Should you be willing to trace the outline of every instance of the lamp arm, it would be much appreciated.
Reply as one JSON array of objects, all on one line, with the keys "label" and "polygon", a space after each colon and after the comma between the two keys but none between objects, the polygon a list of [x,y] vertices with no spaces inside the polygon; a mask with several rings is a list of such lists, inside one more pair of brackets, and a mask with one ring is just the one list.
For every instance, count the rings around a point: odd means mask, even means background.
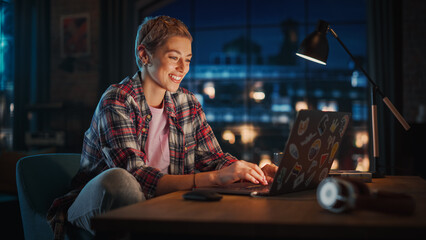
[{"label": "lamp arm", "polygon": [[352,59],[357,67],[360,69],[367,78],[373,88],[373,90],[381,95],[383,101],[404,128],[407,132],[410,128],[410,126],[396,108],[392,103],[384,94],[379,88],[376,83],[375,83],[364,69],[357,61],[344,44],[340,39],[333,29],[329,27],[329,29],[328,29]]}]

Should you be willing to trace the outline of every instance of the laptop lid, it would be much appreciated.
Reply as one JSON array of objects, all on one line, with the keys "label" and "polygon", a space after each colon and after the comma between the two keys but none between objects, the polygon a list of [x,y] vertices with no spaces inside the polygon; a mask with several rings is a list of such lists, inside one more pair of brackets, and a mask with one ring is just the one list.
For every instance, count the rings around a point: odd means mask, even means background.
[{"label": "laptop lid", "polygon": [[327,177],[334,159],[339,149],[340,144],[349,124],[351,114],[344,112],[328,112],[316,110],[300,110],[292,128],[284,150],[283,156],[280,162],[279,167],[273,182],[269,190],[269,195],[273,195],[304,190],[314,188],[325,178]]}]

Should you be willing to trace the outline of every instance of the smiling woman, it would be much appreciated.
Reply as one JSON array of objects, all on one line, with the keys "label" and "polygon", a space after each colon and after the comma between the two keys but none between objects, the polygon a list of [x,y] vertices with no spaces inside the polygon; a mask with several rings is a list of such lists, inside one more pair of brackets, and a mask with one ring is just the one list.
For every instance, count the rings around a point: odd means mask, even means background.
[{"label": "smiling woman", "polygon": [[139,56],[142,59],[143,65],[141,73],[143,81],[143,87],[145,90],[145,95],[149,105],[153,107],[160,107],[162,104],[165,91],[175,92],[177,91],[182,80],[188,72],[192,54],[191,47],[191,43],[189,39],[185,37],[174,36],[169,38],[163,45],[159,47],[152,53],[148,51],[141,43],[140,47]]},{"label": "smiling woman", "polygon": [[145,19],[139,28],[135,44],[135,53],[138,71],[133,77],[127,77],[119,83],[111,85],[102,96],[93,116],[91,125],[85,133],[80,168],[72,182],[73,190],[63,197],[56,199],[49,211],[48,219],[56,231],[59,221],[62,225],[67,221],[94,234],[90,226],[91,217],[107,211],[175,191],[195,188],[229,184],[241,180],[245,180],[266,185],[272,181],[277,166],[265,166],[266,172],[258,166],[223,152],[210,126],[207,122],[203,109],[194,94],[180,86],[189,70],[192,54],[192,38],[186,26],[179,20],[165,16]]}]

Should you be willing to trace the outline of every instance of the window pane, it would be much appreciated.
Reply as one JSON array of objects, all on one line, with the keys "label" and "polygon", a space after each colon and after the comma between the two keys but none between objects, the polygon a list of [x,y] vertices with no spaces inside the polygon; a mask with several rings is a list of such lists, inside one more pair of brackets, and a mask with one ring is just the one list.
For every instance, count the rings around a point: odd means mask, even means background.
[{"label": "window pane", "polygon": [[298,110],[302,108],[318,109],[328,111],[344,111],[353,113],[352,125],[342,145],[338,163],[340,169],[355,169],[368,161],[368,135],[366,123],[368,116],[367,96],[368,84],[365,77],[354,65],[349,56],[331,34],[327,35],[329,43],[329,57],[326,67],[294,56],[305,36],[315,30],[318,19],[327,20],[351,52],[362,64],[366,65],[366,32],[365,1],[346,2],[326,0],[322,1],[238,0],[240,1],[193,1],[194,5],[190,14],[195,28],[190,32],[194,35],[193,51],[194,55],[190,72],[182,85],[195,93],[202,104],[209,122],[223,150],[241,159],[257,163],[266,158],[273,159],[273,152],[283,151],[293,121]]},{"label": "window pane", "polygon": [[243,26],[245,26],[247,17],[246,18],[247,5],[245,0],[216,0],[214,1],[195,1],[195,9],[194,13],[196,21],[195,28],[216,27]]},{"label": "window pane", "polygon": [[[283,46],[285,37],[281,28],[279,27],[268,27],[266,28],[253,28],[251,37],[253,41],[259,44],[261,48],[260,56],[263,64],[270,65],[281,65],[285,62],[289,60],[289,61],[296,60],[295,55],[284,54],[281,50],[287,51],[286,46]],[[294,54],[296,51],[294,49]]]},{"label": "window pane", "polygon": [[353,0],[349,1],[333,0],[320,0],[322,1],[314,0],[308,0],[308,22],[312,23],[316,22],[320,19],[324,20],[332,24],[340,22],[366,22],[366,4],[365,0]]},{"label": "window pane", "polygon": [[0,5],[0,137],[0,147],[3,149],[12,149],[13,136],[12,121],[14,107],[13,99],[14,93],[14,31],[13,33],[14,25],[14,14],[13,4],[6,2],[2,2]]},{"label": "window pane", "polygon": [[290,19],[294,20],[298,22],[305,22],[305,1],[283,0],[269,0],[267,1],[251,0],[251,22],[252,26],[270,24],[279,26],[280,23],[285,20]]},{"label": "window pane", "polygon": [[[366,35],[366,24],[338,24],[330,26],[337,34],[344,44],[348,49],[352,55],[356,57],[358,61],[366,67],[365,63],[366,59],[365,58],[367,49],[366,44],[367,40]],[[334,37],[330,34],[328,35],[329,49],[329,57],[327,63],[327,69],[347,69],[354,68],[352,61],[350,57],[344,49]]]},{"label": "window pane", "polygon": [[228,64],[234,64],[238,63],[241,64],[246,62],[246,57],[242,55],[236,55],[240,50],[244,50],[245,33],[245,29],[238,28],[234,29],[223,29],[211,31],[196,31],[193,44],[193,53],[194,57],[192,62],[194,65],[201,64],[215,64],[219,65]]},{"label": "window pane", "polygon": [[191,0],[180,0],[176,1],[170,1],[170,3],[156,10],[152,13],[150,14],[151,16],[164,15],[177,18],[178,19],[185,23],[190,29],[191,27],[190,15],[191,5]]}]

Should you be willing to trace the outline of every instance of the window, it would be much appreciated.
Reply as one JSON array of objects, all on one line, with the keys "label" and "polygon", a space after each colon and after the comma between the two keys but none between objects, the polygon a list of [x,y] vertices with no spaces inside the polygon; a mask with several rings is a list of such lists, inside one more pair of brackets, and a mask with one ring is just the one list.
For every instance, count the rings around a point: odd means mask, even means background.
[{"label": "window", "polygon": [[229,152],[238,158],[257,163],[263,160],[271,160],[274,152],[283,151],[293,121],[298,110],[305,108],[333,111],[347,111],[353,114],[352,125],[347,134],[333,167],[343,169],[369,170],[367,118],[368,112],[367,102],[368,91],[365,77],[355,67],[349,56],[333,37],[329,35],[330,52],[327,67],[306,61],[294,55],[305,36],[314,30],[319,19],[328,21],[353,54],[359,59],[362,64],[366,64],[366,2],[362,0],[351,1],[325,0],[286,1],[276,0],[222,0],[214,1],[176,0],[149,15],[168,15],[180,19],[187,24],[194,38],[193,47],[193,59],[190,72],[181,86],[187,88],[196,94],[202,104],[209,122],[224,151]]},{"label": "window", "polygon": [[0,149],[12,149],[13,134],[12,122],[14,106],[13,102],[14,88],[14,13],[13,4],[8,1],[1,1],[0,4]]}]

